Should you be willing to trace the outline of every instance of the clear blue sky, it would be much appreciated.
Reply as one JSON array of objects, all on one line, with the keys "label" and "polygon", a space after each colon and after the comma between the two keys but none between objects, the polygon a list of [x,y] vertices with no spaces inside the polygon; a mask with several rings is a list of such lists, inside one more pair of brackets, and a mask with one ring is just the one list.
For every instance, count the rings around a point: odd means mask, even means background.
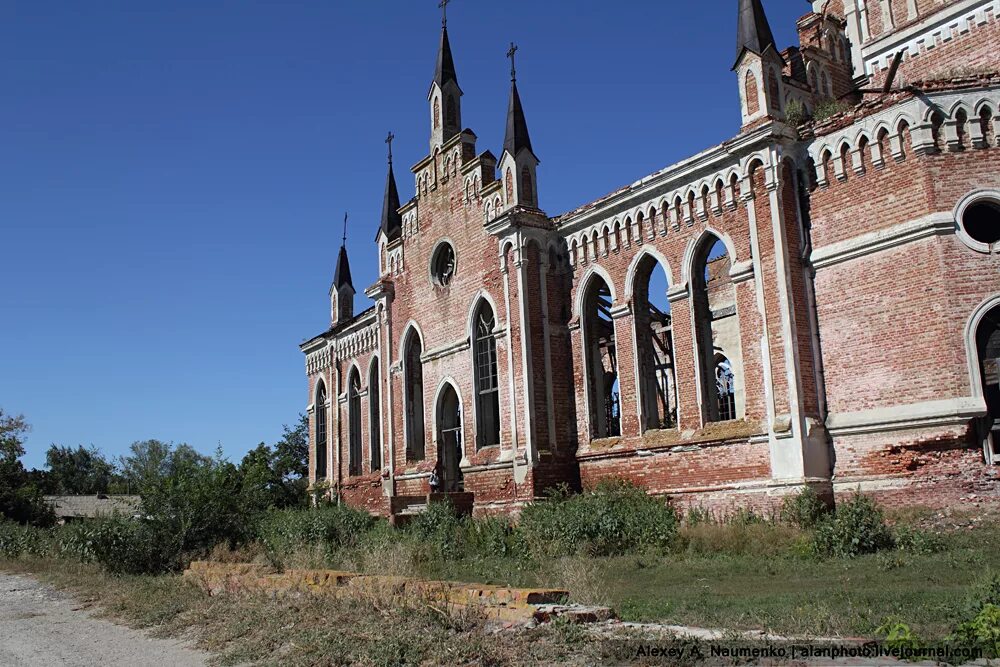
[{"label": "clear blue sky", "polygon": [[[305,363],[296,345],[328,325],[328,296],[345,209],[353,216],[348,248],[359,292],[376,279],[374,243],[385,172],[383,137],[394,130],[401,197],[409,199],[414,185],[407,168],[428,152],[427,94],[439,38],[440,16],[436,0],[292,1],[1,0],[0,13],[0,407],[26,416],[33,426],[26,464],[40,467],[49,443],[93,445],[117,456],[135,439],[158,438],[212,451],[219,443],[233,460],[262,440],[272,442],[306,405]],[[733,66],[737,0],[682,3],[659,0],[507,0],[454,0],[449,9],[449,27],[463,99],[463,122],[479,135],[479,149],[500,153],[508,90],[507,43],[517,41],[519,85],[535,150],[540,157],[539,192],[543,209],[557,215],[737,133],[739,112]],[[810,9],[804,0],[764,1],[780,46],[794,42],[794,20]]]}]

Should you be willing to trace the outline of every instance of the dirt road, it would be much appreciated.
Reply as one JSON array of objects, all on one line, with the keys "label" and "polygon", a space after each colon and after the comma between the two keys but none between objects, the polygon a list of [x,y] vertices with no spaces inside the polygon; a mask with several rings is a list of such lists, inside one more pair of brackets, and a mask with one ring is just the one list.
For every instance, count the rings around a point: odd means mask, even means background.
[{"label": "dirt road", "polygon": [[0,572],[0,665],[7,667],[63,666],[74,667],[137,667],[169,665],[173,667],[191,667],[204,665],[207,655],[189,648],[179,641],[152,639],[142,633],[94,617],[87,611],[80,609],[79,603],[66,595],[27,577]]}]

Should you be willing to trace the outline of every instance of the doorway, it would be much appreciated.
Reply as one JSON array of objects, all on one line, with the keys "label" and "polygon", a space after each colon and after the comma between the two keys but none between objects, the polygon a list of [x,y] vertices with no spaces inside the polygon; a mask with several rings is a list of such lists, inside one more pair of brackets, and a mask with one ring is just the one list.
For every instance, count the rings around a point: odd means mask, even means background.
[{"label": "doorway", "polygon": [[464,482],[460,464],[462,457],[462,426],[460,400],[452,384],[447,384],[442,390],[438,400],[437,417],[438,443],[438,463],[441,482],[441,491],[447,493],[460,492],[464,490]]},{"label": "doorway", "polygon": [[984,397],[987,407],[987,415],[981,421],[980,435],[983,443],[984,457],[989,464],[1000,464],[1000,305],[985,313],[976,332],[976,342]]}]

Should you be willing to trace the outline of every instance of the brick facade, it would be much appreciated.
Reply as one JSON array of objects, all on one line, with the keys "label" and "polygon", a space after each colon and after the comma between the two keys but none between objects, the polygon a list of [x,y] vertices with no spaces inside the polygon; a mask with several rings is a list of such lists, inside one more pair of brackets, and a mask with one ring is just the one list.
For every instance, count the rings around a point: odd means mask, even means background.
[{"label": "brick facade", "polygon": [[[1000,246],[982,235],[1000,227],[1000,18],[999,0],[832,0],[798,20],[799,46],[778,51],[762,13],[739,17],[741,45],[734,68],[744,124],[738,136],[573,211],[552,217],[539,210],[535,159],[515,83],[503,153],[479,152],[473,131],[448,127],[460,114],[460,96],[446,30],[429,96],[431,152],[412,167],[416,195],[386,216],[377,242],[381,277],[365,292],[375,305],[358,315],[334,305],[331,329],[302,345],[308,373],[312,481],[327,483],[343,501],[381,515],[391,512],[390,497],[426,495],[433,470],[449,481],[459,472],[478,513],[512,512],[554,486],[589,487],[609,477],[624,477],[684,505],[767,507],[806,484],[837,495],[861,488],[891,504],[945,506],[996,497],[1000,480],[989,443],[989,424],[1000,417],[983,342],[985,327],[1000,326]],[[489,385],[483,370],[496,376],[500,442],[483,444],[476,425],[490,422]],[[654,270],[667,275],[667,313],[653,311],[647,283]],[[317,427],[320,410],[326,410],[329,455],[325,478],[317,473]],[[496,355],[481,355],[476,316],[491,311]],[[417,402],[406,355],[408,341],[419,342],[422,400]],[[407,440],[422,409],[424,456],[407,458]],[[360,411],[361,468],[351,469],[352,410]],[[890,88],[882,90],[897,52],[903,53]],[[352,298],[354,290],[335,283],[334,299]],[[967,214],[993,216],[973,230]],[[373,468],[372,447],[381,445],[381,467]],[[349,383],[354,372],[361,388],[353,401]],[[317,405],[321,381],[330,400]],[[446,466],[453,445],[456,465]]]}]

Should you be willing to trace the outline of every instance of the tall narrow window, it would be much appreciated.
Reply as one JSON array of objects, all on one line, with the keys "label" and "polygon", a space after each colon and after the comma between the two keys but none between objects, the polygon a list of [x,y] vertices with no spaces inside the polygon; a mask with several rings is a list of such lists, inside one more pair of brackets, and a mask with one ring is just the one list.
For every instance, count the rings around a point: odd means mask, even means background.
[{"label": "tall narrow window", "polygon": [[588,392],[589,396],[591,425],[591,437],[597,439],[620,435],[620,412],[616,341],[614,323],[610,313],[612,301],[610,289],[604,280],[595,276],[587,289],[584,305],[584,341],[586,352]]},{"label": "tall narrow window", "polygon": [[521,174],[521,201],[523,204],[532,205],[534,202],[534,196],[531,173],[528,167],[523,167]]},{"label": "tall narrow window", "polygon": [[327,475],[327,452],[328,448],[327,421],[327,394],[325,385],[321,380],[314,407],[314,411],[316,422],[316,477],[317,481],[326,479]]},{"label": "tall narrow window", "polygon": [[1000,465],[1000,305],[985,314],[980,323],[976,333],[976,341],[983,392],[988,414],[979,420],[979,434],[982,440],[984,456],[987,463]]},{"label": "tall narrow window", "polygon": [[380,365],[377,358],[371,368],[368,386],[370,452],[371,466],[372,472],[377,472],[381,470],[382,466],[381,410],[380,395]]},{"label": "tall narrow window", "polygon": [[692,268],[693,286],[692,295],[694,311],[703,421],[709,423],[743,418],[741,363],[742,356],[739,323],[736,307],[736,288],[730,276],[731,261],[721,240],[709,234],[700,245]]},{"label": "tall narrow window", "polygon": [[349,422],[349,475],[356,476],[362,474],[362,449],[360,379],[357,369],[353,369],[350,375],[348,400]]},{"label": "tall narrow window", "polygon": [[493,311],[489,304],[484,299],[475,316],[475,345],[474,343],[477,428],[476,432],[477,446],[482,447],[500,444],[499,403],[499,395],[497,349],[494,331],[496,322]]},{"label": "tall narrow window", "polygon": [[448,94],[446,104],[446,127],[456,127],[458,124],[457,106],[454,97]]},{"label": "tall narrow window", "polygon": [[411,331],[406,341],[404,361],[405,390],[406,430],[406,449],[407,459],[412,461],[421,460],[425,457],[425,438],[424,415],[423,380],[422,363],[420,359],[422,352],[421,342],[415,331]]},{"label": "tall narrow window", "polygon": [[665,273],[653,257],[648,254],[641,259],[636,271],[634,291],[634,319],[639,360],[639,387],[644,430],[673,428],[677,425],[677,415],[671,309],[669,302],[666,298],[667,284]]}]

